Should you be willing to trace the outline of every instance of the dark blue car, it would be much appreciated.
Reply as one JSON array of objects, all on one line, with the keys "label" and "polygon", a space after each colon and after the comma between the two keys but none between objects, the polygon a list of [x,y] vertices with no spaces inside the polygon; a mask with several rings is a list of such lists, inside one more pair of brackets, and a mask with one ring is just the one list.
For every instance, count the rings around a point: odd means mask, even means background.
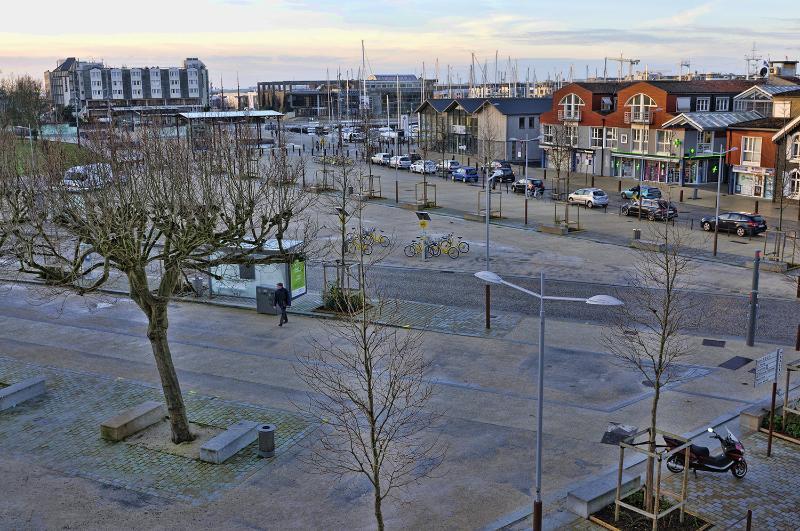
[{"label": "dark blue car", "polygon": [[477,169],[473,167],[462,167],[455,170],[452,174],[452,180],[454,181],[473,182],[478,183],[479,175]]}]

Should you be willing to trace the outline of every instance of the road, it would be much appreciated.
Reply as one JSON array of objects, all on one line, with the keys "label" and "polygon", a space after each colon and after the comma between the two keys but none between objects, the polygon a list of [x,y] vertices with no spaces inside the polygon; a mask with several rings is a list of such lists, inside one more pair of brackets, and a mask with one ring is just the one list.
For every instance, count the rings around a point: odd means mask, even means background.
[{"label": "road", "polygon": [[[380,292],[387,297],[428,303],[483,308],[484,284],[469,273],[431,270],[421,268],[375,265],[368,270],[368,276]],[[743,337],[747,326],[749,306],[747,297],[706,292],[687,292],[687,304],[701,311],[695,324],[686,327],[691,331],[715,337]],[[760,298],[757,331],[758,340],[773,343],[794,343],[797,324],[796,314],[798,303],[791,300]],[[630,304],[634,303],[638,288],[586,282],[551,280],[546,283],[547,294],[555,296],[588,297],[599,294],[611,294]],[[605,324],[613,323],[613,310],[567,302],[550,301],[546,308],[548,315],[556,319]],[[530,314],[539,312],[531,297],[508,287],[492,286],[492,310]],[[539,290],[538,279],[519,276],[505,276],[506,280],[533,290]],[[310,266],[309,271],[309,289],[322,290],[322,274],[319,266]]]}]

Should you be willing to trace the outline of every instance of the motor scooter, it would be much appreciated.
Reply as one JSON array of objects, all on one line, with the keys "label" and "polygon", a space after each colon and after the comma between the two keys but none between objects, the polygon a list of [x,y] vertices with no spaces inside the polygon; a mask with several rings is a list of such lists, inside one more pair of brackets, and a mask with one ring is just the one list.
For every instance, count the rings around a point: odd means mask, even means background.
[{"label": "motor scooter", "polygon": [[[725,472],[730,471],[737,478],[742,479],[747,474],[747,464],[744,456],[745,450],[741,442],[726,428],[727,436],[723,438],[711,428],[707,428],[712,437],[719,439],[723,454],[710,456],[709,448],[692,444],[690,445],[689,468],[695,471],[695,476],[698,470],[713,472]],[[678,473],[684,471],[684,452],[682,451],[671,456],[667,461],[666,465],[671,472]],[[680,440],[664,436],[665,443],[670,450],[685,444]]]}]

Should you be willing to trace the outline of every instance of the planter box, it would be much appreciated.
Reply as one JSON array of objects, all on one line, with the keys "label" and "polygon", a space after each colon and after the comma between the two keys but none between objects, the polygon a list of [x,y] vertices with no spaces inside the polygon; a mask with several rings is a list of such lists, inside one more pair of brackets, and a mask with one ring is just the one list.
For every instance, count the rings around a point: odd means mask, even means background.
[{"label": "planter box", "polygon": [[116,442],[124,440],[125,438],[138,432],[160,421],[167,416],[165,405],[163,403],[155,401],[148,401],[123,411],[117,415],[102,422],[100,427],[101,437],[106,440]]},{"label": "planter box", "polygon": [[562,225],[538,225],[538,231],[543,233],[550,234],[563,235],[567,235],[569,231],[569,227]]},{"label": "planter box", "polygon": [[667,248],[666,244],[653,241],[636,239],[632,239],[629,245],[631,248],[655,252],[664,252]]},{"label": "planter box", "polygon": [[[795,444],[800,445],[800,440],[788,435],[775,431],[773,431],[773,436],[778,438]],[[768,434],[770,430],[767,428],[758,428],[760,432]]]},{"label": "planter box", "polygon": [[44,377],[34,377],[22,381],[4,388],[0,389],[0,411],[6,410],[12,408],[21,403],[33,398],[40,396],[46,392],[46,381]]},{"label": "planter box", "polygon": [[[624,531],[624,530],[593,516],[589,516],[588,520],[602,527],[611,531]],[[699,528],[695,531],[704,531],[713,527],[714,524],[710,523],[707,523]],[[685,515],[690,515],[699,518],[704,519],[698,515],[689,511],[684,511]]]}]

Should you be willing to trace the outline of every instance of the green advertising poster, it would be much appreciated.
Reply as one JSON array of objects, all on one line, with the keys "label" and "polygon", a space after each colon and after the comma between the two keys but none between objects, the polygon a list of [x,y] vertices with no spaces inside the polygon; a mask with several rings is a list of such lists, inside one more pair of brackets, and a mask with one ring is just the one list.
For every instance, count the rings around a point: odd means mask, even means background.
[{"label": "green advertising poster", "polygon": [[293,298],[302,295],[306,293],[306,265],[304,260],[296,259],[291,262],[289,267],[291,295]]}]

